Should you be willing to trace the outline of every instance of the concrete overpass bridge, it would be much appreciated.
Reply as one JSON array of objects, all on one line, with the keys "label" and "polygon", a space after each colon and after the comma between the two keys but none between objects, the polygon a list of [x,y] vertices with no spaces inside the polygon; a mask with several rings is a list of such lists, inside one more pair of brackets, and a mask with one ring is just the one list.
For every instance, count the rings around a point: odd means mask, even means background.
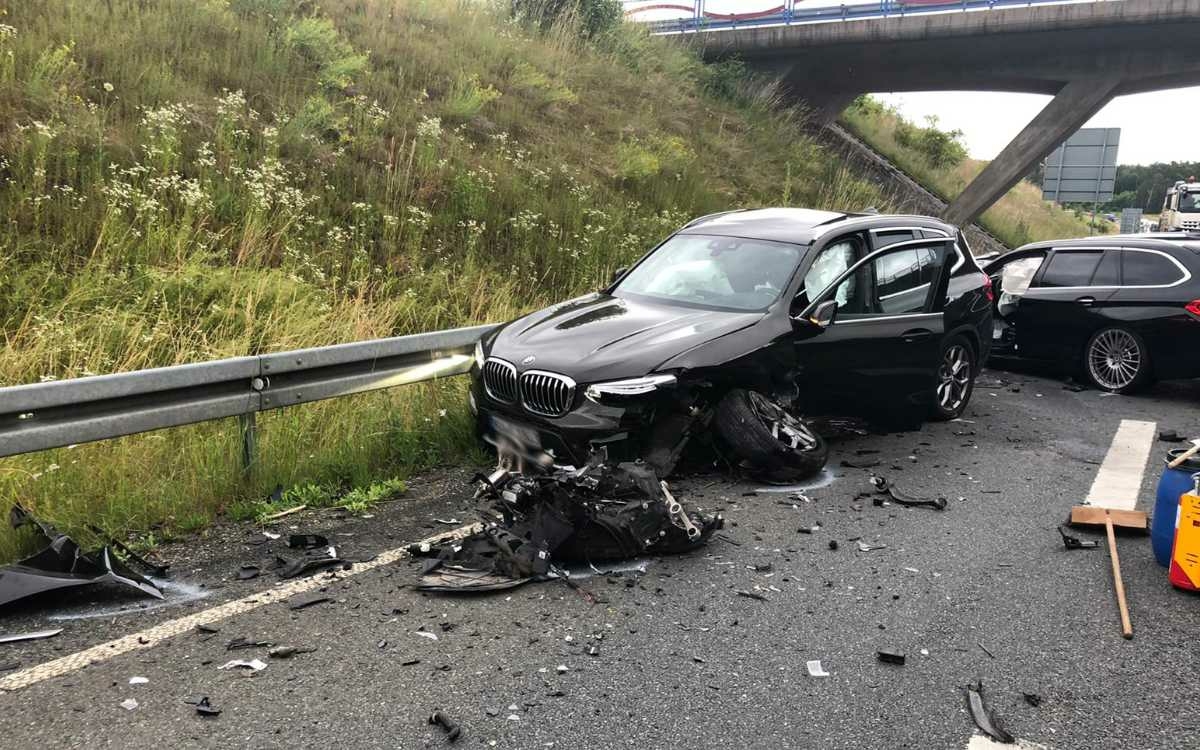
[{"label": "concrete overpass bridge", "polygon": [[[876,91],[978,90],[1050,94],[1054,97],[947,209],[943,218],[960,225],[970,223],[1115,96],[1200,84],[1200,0],[1112,0],[1053,4],[1038,1],[1015,7],[998,2],[954,0],[949,4],[910,0],[907,6],[891,0],[879,4],[838,7],[848,20],[793,2],[772,10],[778,13],[664,22],[660,32],[692,35],[707,60],[737,56],[758,69],[778,74],[793,94],[807,102],[817,123],[828,124],[859,94]],[[1163,128],[1178,127],[1164,111]]]}]

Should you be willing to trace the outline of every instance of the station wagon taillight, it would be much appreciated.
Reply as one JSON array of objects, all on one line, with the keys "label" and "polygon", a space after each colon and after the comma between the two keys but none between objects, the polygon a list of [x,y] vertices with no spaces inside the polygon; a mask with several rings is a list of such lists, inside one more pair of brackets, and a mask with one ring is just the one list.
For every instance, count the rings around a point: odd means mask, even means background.
[{"label": "station wagon taillight", "polygon": [[1186,303],[1185,309],[1190,313],[1200,318],[1200,299]]},{"label": "station wagon taillight", "polygon": [[983,282],[984,294],[989,302],[994,302],[994,293],[991,279],[985,272],[983,275]]}]

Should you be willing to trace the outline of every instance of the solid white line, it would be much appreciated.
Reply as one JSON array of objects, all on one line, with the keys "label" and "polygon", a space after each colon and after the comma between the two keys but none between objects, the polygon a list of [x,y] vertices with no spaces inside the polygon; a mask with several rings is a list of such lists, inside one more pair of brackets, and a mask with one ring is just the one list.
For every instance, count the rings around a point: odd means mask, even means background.
[{"label": "solid white line", "polygon": [[[257,609],[269,604],[285,600],[297,594],[327,585],[331,582],[363,573],[408,557],[407,548],[410,544],[381,553],[371,561],[355,564],[348,570],[338,570],[329,575],[318,575],[289,582],[197,613],[174,619],[135,633],[7,675],[0,679],[0,692],[14,691],[54,677],[58,677],[137,649],[149,649],[171,637],[191,631],[199,624],[212,623]],[[479,523],[464,526],[421,540],[418,544],[437,544],[444,541],[465,536],[480,528]]]},{"label": "solid white line", "polygon": [[1114,436],[1107,454],[1095,478],[1086,500],[1088,504],[1112,509],[1133,510],[1136,506],[1146,465],[1156,434],[1156,423],[1136,420],[1122,420]]}]

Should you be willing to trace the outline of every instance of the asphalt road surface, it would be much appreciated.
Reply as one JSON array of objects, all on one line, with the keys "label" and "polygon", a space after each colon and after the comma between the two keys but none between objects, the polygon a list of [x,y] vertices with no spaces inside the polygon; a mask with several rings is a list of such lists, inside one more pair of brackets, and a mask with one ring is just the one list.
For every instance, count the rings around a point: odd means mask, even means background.
[{"label": "asphalt road surface", "polygon": [[[830,484],[808,491],[811,502],[788,502],[785,495],[746,495],[757,486],[712,474],[675,481],[676,495],[728,519],[721,537],[694,555],[644,560],[644,570],[593,576],[581,582],[597,601],[558,583],[533,584],[509,592],[469,598],[426,595],[412,590],[418,564],[391,550],[454,527],[471,521],[466,469],[417,481],[410,495],[357,520],[326,511],[285,518],[270,528],[327,534],[346,556],[372,563],[282,586],[269,572],[251,581],[235,580],[240,563],[269,564],[281,541],[268,541],[256,527],[227,525],[191,542],[166,547],[177,584],[165,607],[69,600],[65,606],[3,613],[0,633],[63,627],[57,638],[0,646],[0,745],[7,748],[88,747],[302,747],[405,748],[447,746],[446,734],[425,720],[437,708],[462,725],[457,747],[556,748],[989,748],[968,713],[965,686],[981,679],[990,708],[1024,748],[1200,748],[1200,716],[1193,707],[1200,655],[1196,625],[1200,599],[1174,590],[1152,558],[1148,537],[1119,540],[1136,635],[1132,642],[1121,639],[1106,549],[1065,551],[1055,528],[1088,492],[1121,420],[1146,420],[1187,435],[1198,432],[1200,383],[1165,384],[1138,398],[1069,391],[1057,380],[992,371],[985,374],[965,419],[907,433],[851,437],[833,443]],[[879,506],[861,498],[875,470],[909,493],[950,498],[948,510]],[[1149,511],[1167,444],[1153,444],[1137,507]],[[266,647],[228,651],[234,637],[316,649],[287,659],[268,658]],[[217,669],[230,659],[257,659],[268,665],[258,673]],[[222,714],[203,719],[186,700],[206,695]],[[881,647],[906,653],[903,667],[876,660]],[[295,611],[286,594],[330,599]],[[873,458],[882,463],[869,471],[840,465]],[[828,677],[809,676],[809,660],[819,660]],[[207,622],[220,633],[199,633],[194,623]],[[1022,693],[1041,696],[1035,708]]]}]

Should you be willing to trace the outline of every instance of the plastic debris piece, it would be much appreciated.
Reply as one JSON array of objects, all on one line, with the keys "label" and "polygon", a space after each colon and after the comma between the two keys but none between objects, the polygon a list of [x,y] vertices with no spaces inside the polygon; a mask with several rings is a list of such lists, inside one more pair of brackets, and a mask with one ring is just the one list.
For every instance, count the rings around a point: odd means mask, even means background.
[{"label": "plastic debris piece", "polygon": [[762,594],[756,592],[744,590],[736,590],[736,595],[761,601],[769,601],[768,597]]},{"label": "plastic debris piece", "polygon": [[199,716],[212,717],[220,715],[221,709],[212,706],[208,697],[203,695],[194,705],[196,712]]},{"label": "plastic debris piece", "polygon": [[[946,510],[948,503],[945,497],[940,497],[933,499],[925,498],[909,495],[896,488],[884,477],[872,474],[870,481],[877,493],[887,496],[893,501],[899,504],[910,507],[928,507],[938,510]],[[875,498],[875,505],[882,505],[881,498]]]},{"label": "plastic debris piece", "polygon": [[289,658],[297,654],[310,653],[314,652],[318,649],[312,647],[290,646],[282,646],[271,648],[268,652],[268,656],[272,658],[282,659]]},{"label": "plastic debris piece", "polygon": [[815,524],[811,526],[803,526],[798,528],[798,533],[808,534],[812,534],[821,529],[820,524]]},{"label": "plastic debris piece", "polygon": [[55,636],[62,632],[62,628],[52,629],[4,635],[0,635],[0,643],[8,643],[43,639]]},{"label": "plastic debris piece", "polygon": [[415,634],[433,641],[439,640],[437,635],[431,632],[425,631],[415,631]]},{"label": "plastic debris piece", "polygon": [[316,534],[291,534],[288,539],[287,546],[293,549],[312,549],[320,547],[325,547],[329,545],[328,539],[324,536]]},{"label": "plastic debris piece", "polygon": [[879,661],[892,664],[900,665],[904,665],[906,661],[905,654],[902,652],[884,649],[877,650],[877,657]]},{"label": "plastic debris piece", "polygon": [[569,671],[569,667],[563,664],[561,664],[556,667],[556,670],[560,675]]},{"label": "plastic debris piece", "polygon": [[313,594],[309,595],[296,597],[289,601],[289,608],[292,610],[300,610],[317,604],[331,601],[329,596],[318,594]]},{"label": "plastic debris piece", "polygon": [[1000,726],[995,716],[986,706],[983,699],[983,690],[981,680],[967,686],[968,706],[974,721],[981,731],[1001,743],[1013,743],[1015,738]]},{"label": "plastic debris piece", "polygon": [[258,577],[260,574],[260,569],[254,565],[243,565],[239,567],[237,575],[237,580],[249,580]]},{"label": "plastic debris piece", "polygon": [[1186,438],[1180,435],[1174,430],[1161,430],[1158,434],[1158,440],[1160,441],[1173,443],[1184,442]]},{"label": "plastic debris piece", "polygon": [[226,645],[227,650],[235,650],[259,647],[269,647],[275,644],[269,641],[263,641],[251,640],[241,636],[231,639]]},{"label": "plastic debris piece", "polygon": [[839,547],[837,540],[830,540],[828,546],[830,550],[836,551]]},{"label": "plastic debris piece", "polygon": [[1033,707],[1039,707],[1042,701],[1042,697],[1035,693],[1022,692],[1022,695],[1027,704]]},{"label": "plastic debris piece", "polygon": [[260,671],[266,668],[267,664],[258,659],[251,660],[232,660],[219,667],[220,670],[235,669],[248,669],[254,672]]},{"label": "plastic debris piece", "polygon": [[428,724],[440,726],[447,734],[448,741],[452,743],[456,741],[461,735],[461,727],[440,711],[434,711],[428,719]]},{"label": "plastic debris piece", "polygon": [[129,679],[128,684],[133,685],[145,684],[149,683],[149,679],[145,677],[141,676],[134,676]]},{"label": "plastic debris piece", "polygon": [[301,505],[262,517],[262,520],[266,521],[279,519],[299,512],[307,509],[308,505]]},{"label": "plastic debris piece", "polygon": [[132,698],[128,698],[120,703],[120,706],[128,711],[133,711],[139,707],[139,703],[136,699]]},{"label": "plastic debris piece", "polygon": [[860,552],[868,552],[887,548],[886,544],[871,545],[860,540],[856,543]]},{"label": "plastic debris piece", "polygon": [[277,561],[281,563],[277,573],[280,578],[289,579],[317,572],[324,569],[345,565],[345,561],[335,556],[323,556],[319,557],[303,557],[292,560],[277,556]]},{"label": "plastic debris piece", "polygon": [[220,633],[220,628],[207,623],[199,623],[195,625],[195,630],[200,633],[210,635]]},{"label": "plastic debris piece", "polygon": [[823,668],[820,660],[811,660],[806,662],[806,666],[808,673],[811,677],[827,677],[831,675]]},{"label": "plastic debris piece", "polygon": [[1067,550],[1082,549],[1093,549],[1099,546],[1098,540],[1083,540],[1066,532],[1064,526],[1060,525],[1058,529],[1064,545]]},{"label": "plastic debris piece", "polygon": [[267,531],[263,531],[262,533],[264,537],[265,537],[269,540],[276,540],[281,538],[281,534],[271,532]]}]

